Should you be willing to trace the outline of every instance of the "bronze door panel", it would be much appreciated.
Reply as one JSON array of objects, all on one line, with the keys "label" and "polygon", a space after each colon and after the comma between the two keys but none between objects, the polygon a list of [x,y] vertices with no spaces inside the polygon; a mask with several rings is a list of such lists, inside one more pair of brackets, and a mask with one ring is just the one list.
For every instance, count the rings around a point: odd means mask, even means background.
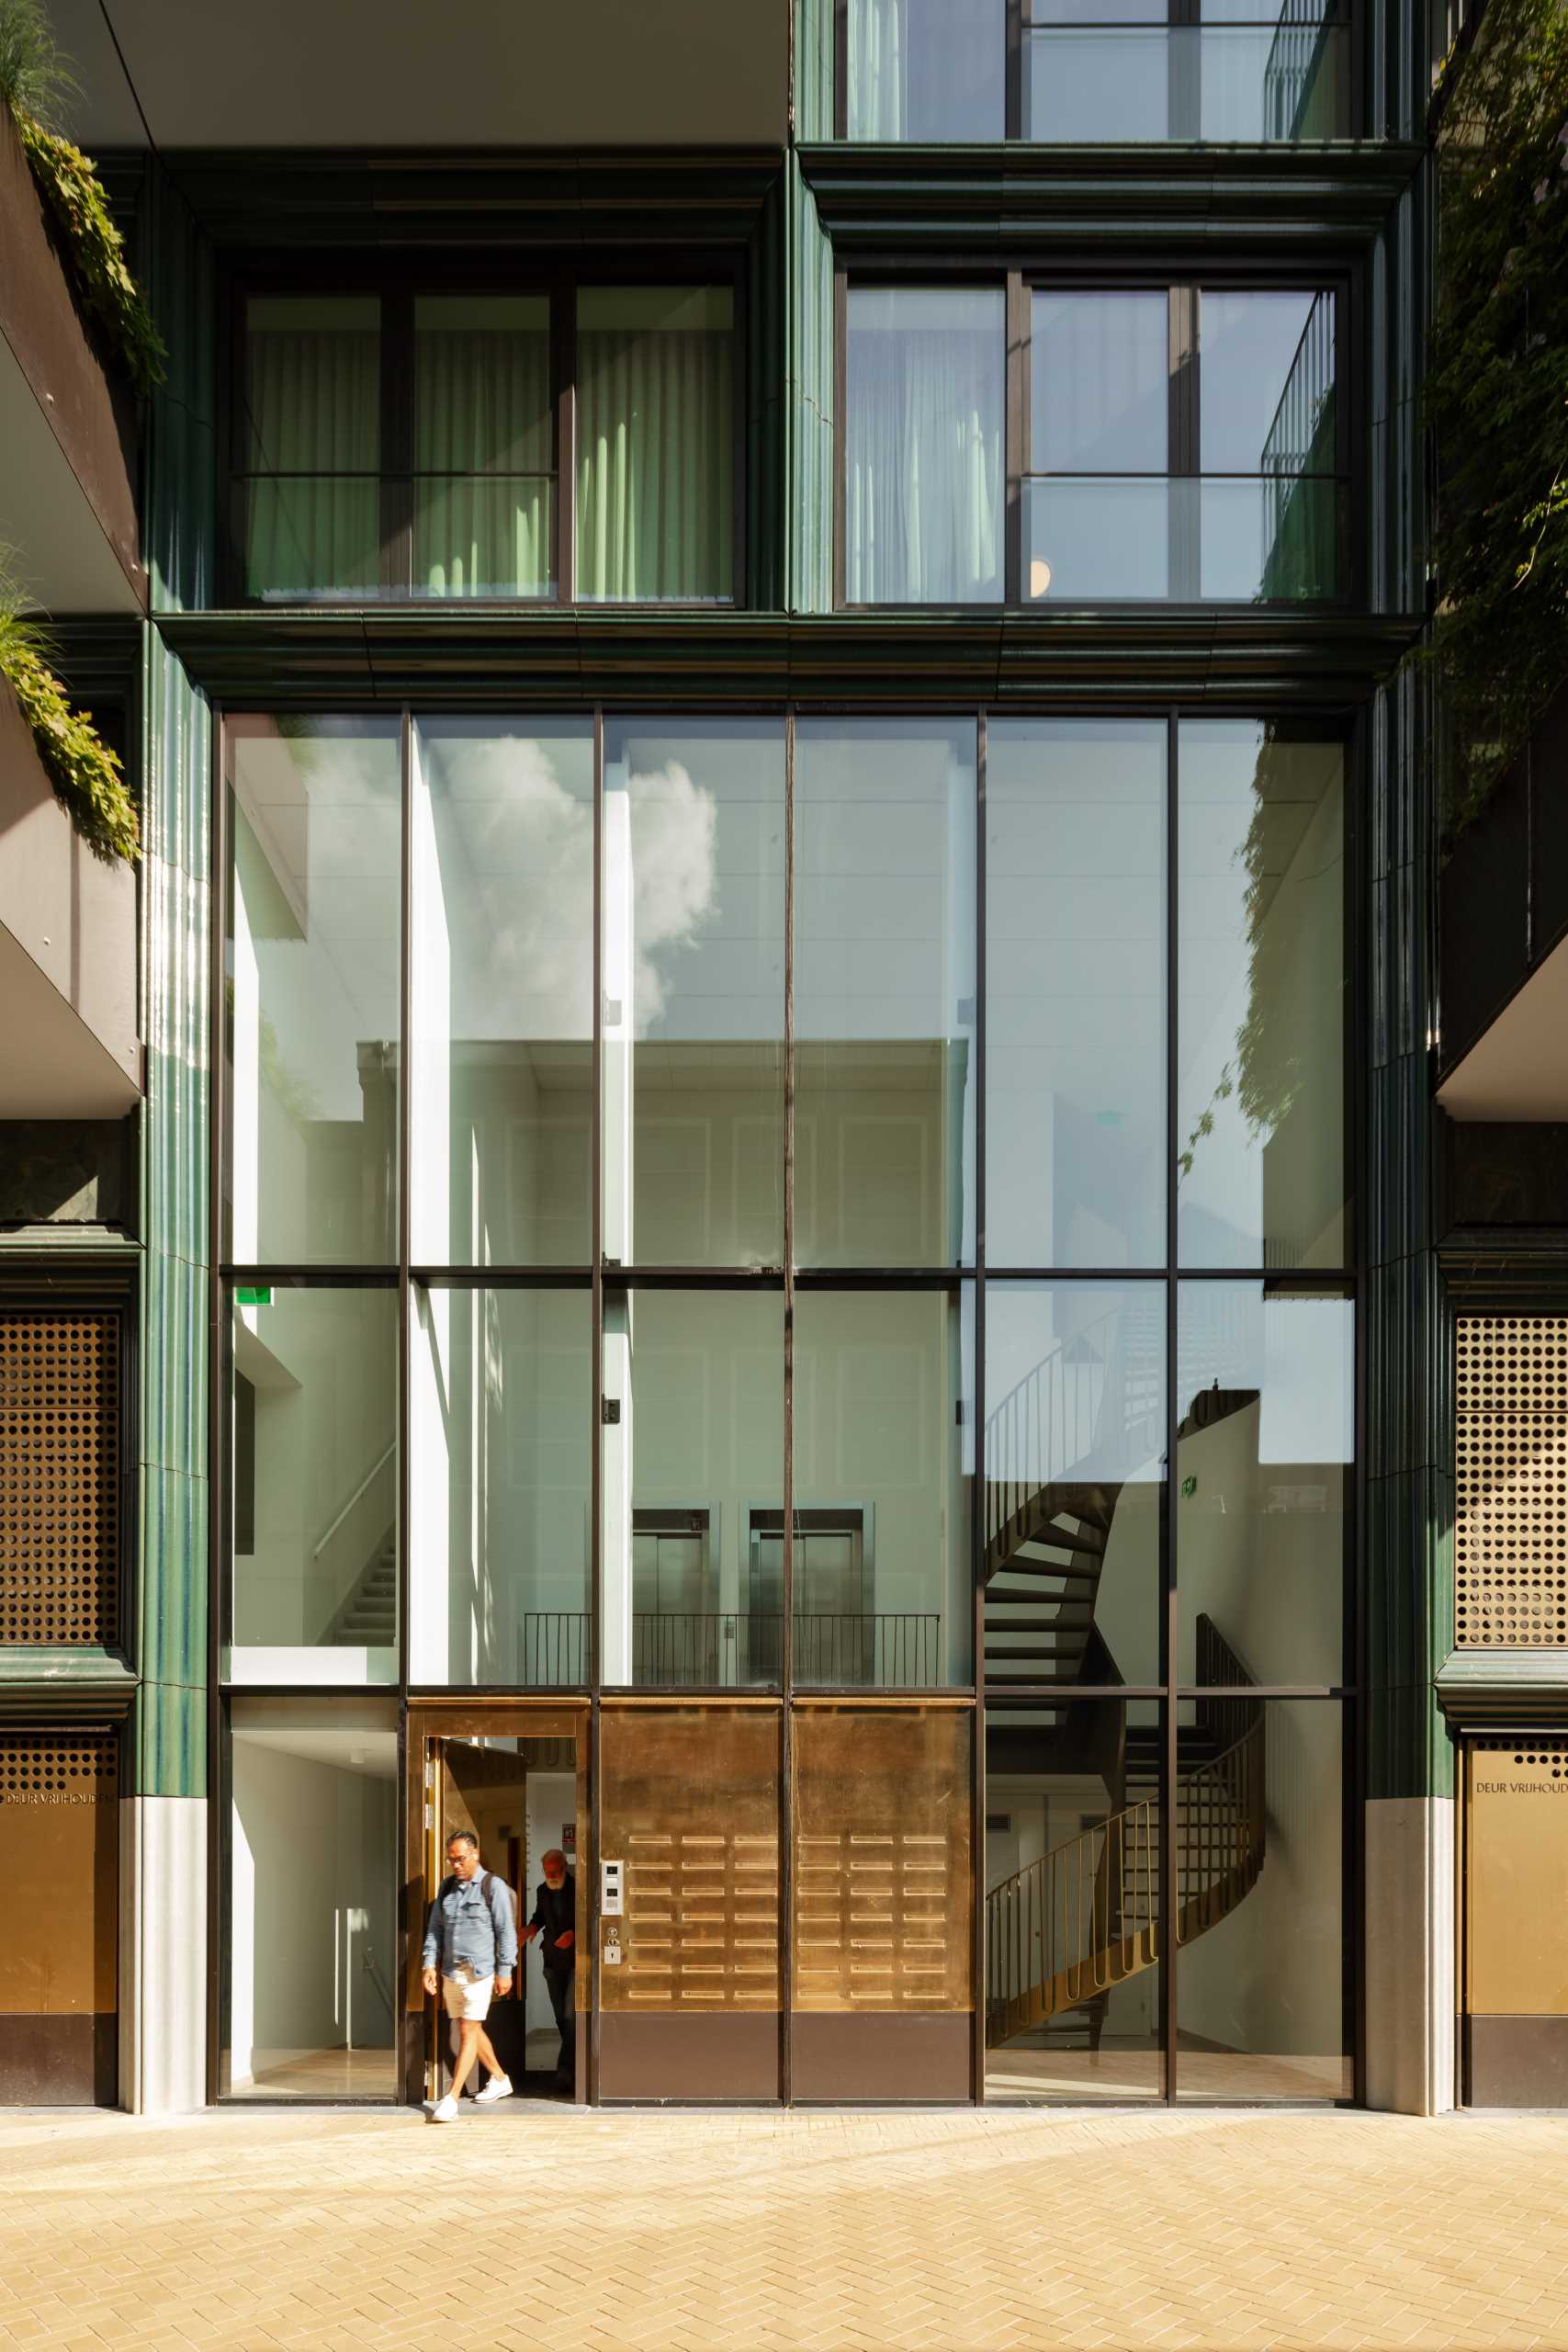
[{"label": "bronze door panel", "polygon": [[1555,2107],[1568,2104],[1568,1738],[1552,1735],[1473,1738],[1467,1747],[1464,1904],[1464,2060],[1467,2100],[1486,2107]]},{"label": "bronze door panel", "polygon": [[114,1733],[28,1732],[0,1734],[0,1885],[6,1887],[10,1929],[0,1948],[0,2104],[112,2105],[116,2095],[118,1843],[117,1741]]}]

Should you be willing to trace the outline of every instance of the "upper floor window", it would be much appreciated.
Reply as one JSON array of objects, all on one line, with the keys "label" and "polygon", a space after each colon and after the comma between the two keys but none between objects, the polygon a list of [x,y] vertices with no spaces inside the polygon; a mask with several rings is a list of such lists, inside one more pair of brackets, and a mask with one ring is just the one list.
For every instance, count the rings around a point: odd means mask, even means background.
[{"label": "upper floor window", "polygon": [[852,604],[997,602],[1003,594],[1003,479],[1005,295],[1001,287],[946,288],[852,288],[847,315],[846,600]]},{"label": "upper floor window", "polygon": [[1347,137],[1353,121],[1349,0],[1021,0],[1016,62],[1009,67],[1008,0],[840,0],[843,28],[840,61],[841,133],[853,141],[992,141],[1009,135],[1041,143],[1297,142]]},{"label": "upper floor window", "polygon": [[[1337,391],[1337,299],[1332,288],[1092,288],[1015,283],[1014,415],[1002,432],[1006,303],[1003,288],[848,288],[844,594],[846,603],[1319,603],[1344,598],[1348,588],[1346,438]],[[1004,557],[1002,515],[1015,506],[1021,517],[1016,555]],[[1018,472],[1006,480],[1004,438]]]},{"label": "upper floor window", "polygon": [[231,526],[238,589],[246,599],[296,602],[399,598],[731,602],[735,592],[737,402],[733,288],[724,285],[560,286],[524,291],[254,293],[243,300],[233,451]]}]

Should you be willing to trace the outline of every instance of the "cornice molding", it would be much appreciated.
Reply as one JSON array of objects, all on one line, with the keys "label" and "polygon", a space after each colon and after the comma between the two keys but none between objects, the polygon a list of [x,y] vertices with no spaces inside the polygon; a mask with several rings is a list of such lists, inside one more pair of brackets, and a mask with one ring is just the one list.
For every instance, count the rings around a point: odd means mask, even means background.
[{"label": "cornice molding", "polygon": [[783,174],[783,150],[652,151],[534,150],[503,152],[166,150],[159,158],[167,175],[217,248],[232,251],[443,245],[566,249],[590,242],[635,246],[743,242]]},{"label": "cornice molding", "polygon": [[128,701],[136,692],[141,678],[143,625],[140,616],[65,616],[50,618],[47,635],[52,666],[76,701]]},{"label": "cornice molding", "polygon": [[1452,1228],[1438,1244],[1438,1257],[1447,1292],[1455,1306],[1480,1312],[1491,1306],[1504,1311],[1562,1313],[1568,1306],[1568,1226],[1471,1227]]},{"label": "cornice molding", "polygon": [[1421,145],[1364,141],[1310,147],[1040,147],[874,146],[817,142],[797,150],[823,224],[839,244],[888,249],[991,243],[1009,253],[1066,241],[1136,242],[1145,249],[1222,239],[1234,243],[1267,239],[1274,247],[1370,241],[1409,185],[1427,152]]},{"label": "cornice molding", "polygon": [[620,698],[660,707],[801,700],[929,707],[957,699],[999,705],[1044,696],[1121,703],[1178,696],[1319,707],[1362,701],[1419,632],[1418,618],[1345,614],[1091,614],[749,616],[714,614],[437,611],[427,607],[337,613],[244,611],[160,616],[156,625],[194,681],[216,699],[324,707],[342,701],[528,707]]},{"label": "cornice molding", "polygon": [[1435,1679],[1437,1699],[1450,1726],[1458,1730],[1527,1732],[1568,1724],[1568,1652],[1557,1648],[1535,1650],[1483,1650],[1450,1653]]}]

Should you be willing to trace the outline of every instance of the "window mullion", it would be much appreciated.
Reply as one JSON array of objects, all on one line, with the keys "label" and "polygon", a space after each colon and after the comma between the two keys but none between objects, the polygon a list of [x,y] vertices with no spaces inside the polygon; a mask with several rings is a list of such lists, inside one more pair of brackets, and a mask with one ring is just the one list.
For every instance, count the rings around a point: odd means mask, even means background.
[{"label": "window mullion", "polygon": [[407,597],[412,589],[413,341],[413,295],[406,291],[383,294],[381,305],[380,356],[380,508],[382,544],[381,563],[383,593]]}]

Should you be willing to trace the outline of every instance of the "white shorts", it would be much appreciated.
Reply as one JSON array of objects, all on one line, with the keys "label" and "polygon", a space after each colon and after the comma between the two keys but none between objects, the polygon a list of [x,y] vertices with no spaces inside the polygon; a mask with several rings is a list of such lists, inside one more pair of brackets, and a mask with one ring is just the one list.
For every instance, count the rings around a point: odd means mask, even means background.
[{"label": "white shorts", "polygon": [[443,1974],[442,1986],[446,2014],[451,2019],[485,2020],[491,2001],[494,1981],[493,1975],[477,1978]]}]

